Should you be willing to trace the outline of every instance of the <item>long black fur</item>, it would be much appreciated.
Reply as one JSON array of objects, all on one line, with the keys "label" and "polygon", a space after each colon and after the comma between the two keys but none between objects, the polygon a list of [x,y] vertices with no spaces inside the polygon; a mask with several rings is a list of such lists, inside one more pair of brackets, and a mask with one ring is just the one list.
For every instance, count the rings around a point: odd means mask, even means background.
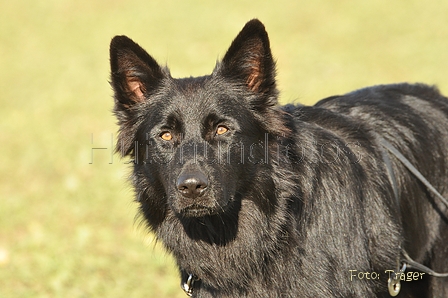
[{"label": "long black fur", "polygon": [[[397,182],[400,206],[396,205],[394,192],[383,157],[385,152],[379,141],[383,137],[409,159],[444,196],[448,196],[448,100],[433,87],[420,84],[403,84],[376,86],[325,99],[312,106],[278,106],[274,64],[265,27],[257,20],[252,20],[243,28],[211,75],[193,78],[175,79],[138,45],[125,36],[117,36],[112,40],[110,48],[112,85],[115,92],[115,112],[120,127],[117,150],[134,160],[132,179],[141,211],[150,228],[176,259],[182,278],[192,273],[200,279],[194,286],[194,297],[387,297],[387,270],[395,270],[403,248],[416,260],[438,271],[448,271],[448,210],[395,158],[389,155]],[[424,275],[422,280],[402,282],[402,292],[399,297],[448,297],[448,280]],[[184,196],[179,190],[179,180],[185,173],[207,178],[207,187],[203,195],[196,197]],[[381,278],[375,280],[352,278],[350,272],[377,272]],[[216,133],[218,127],[225,127],[228,131],[221,135]],[[160,137],[167,131],[172,138],[166,141]]]}]

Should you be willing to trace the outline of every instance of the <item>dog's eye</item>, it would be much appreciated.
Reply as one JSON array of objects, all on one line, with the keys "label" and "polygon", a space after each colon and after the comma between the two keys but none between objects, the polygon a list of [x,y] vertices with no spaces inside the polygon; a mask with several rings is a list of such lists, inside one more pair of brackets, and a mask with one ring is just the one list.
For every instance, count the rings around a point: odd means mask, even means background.
[{"label": "dog's eye", "polygon": [[169,132],[162,132],[160,136],[163,140],[168,141],[172,140],[173,137],[171,133]]},{"label": "dog's eye", "polygon": [[228,133],[228,128],[224,126],[220,125],[222,126],[218,126],[216,130],[216,135],[222,135],[226,133],[227,131]]}]

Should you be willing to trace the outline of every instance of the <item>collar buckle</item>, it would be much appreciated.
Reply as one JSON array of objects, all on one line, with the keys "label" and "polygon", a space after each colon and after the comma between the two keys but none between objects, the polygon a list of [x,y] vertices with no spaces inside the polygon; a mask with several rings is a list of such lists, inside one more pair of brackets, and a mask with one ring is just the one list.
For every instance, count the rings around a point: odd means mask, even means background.
[{"label": "collar buckle", "polygon": [[195,282],[199,280],[199,278],[192,274],[189,274],[186,280],[181,282],[181,287],[186,294],[187,295],[191,297],[193,294],[194,286]]}]

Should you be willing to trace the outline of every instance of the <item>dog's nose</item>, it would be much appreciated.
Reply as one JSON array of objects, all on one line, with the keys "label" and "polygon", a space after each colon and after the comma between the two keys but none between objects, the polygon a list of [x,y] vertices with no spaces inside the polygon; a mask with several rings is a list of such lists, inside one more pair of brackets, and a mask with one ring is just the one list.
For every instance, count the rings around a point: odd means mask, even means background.
[{"label": "dog's nose", "polygon": [[195,198],[201,196],[205,191],[208,185],[208,179],[203,173],[194,171],[196,172],[188,172],[180,174],[177,181],[177,188],[180,193],[185,197],[190,198]]}]

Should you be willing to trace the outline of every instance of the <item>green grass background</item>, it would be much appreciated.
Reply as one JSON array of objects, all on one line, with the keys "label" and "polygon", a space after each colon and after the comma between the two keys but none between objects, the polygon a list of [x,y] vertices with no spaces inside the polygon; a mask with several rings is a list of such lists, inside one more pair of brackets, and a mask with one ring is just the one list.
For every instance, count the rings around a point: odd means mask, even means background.
[{"label": "green grass background", "polygon": [[[250,18],[258,17],[264,22],[270,35],[273,52],[278,62],[278,75],[282,103],[295,101],[310,104],[321,98],[369,85],[407,81],[419,81],[437,85],[448,94],[448,0],[419,1],[348,1],[285,1],[239,1],[47,0],[0,0],[0,297],[185,297],[179,286],[179,280],[173,261],[135,219],[137,206],[133,202],[132,191],[126,181],[128,166],[115,155],[110,155],[117,128],[111,113],[112,103],[108,64],[108,45],[113,35],[126,34],[141,44],[162,64],[168,63],[174,76],[202,75],[212,71],[216,60],[223,56],[231,41]],[[94,160],[90,165],[93,147],[108,148],[93,151]]]}]

